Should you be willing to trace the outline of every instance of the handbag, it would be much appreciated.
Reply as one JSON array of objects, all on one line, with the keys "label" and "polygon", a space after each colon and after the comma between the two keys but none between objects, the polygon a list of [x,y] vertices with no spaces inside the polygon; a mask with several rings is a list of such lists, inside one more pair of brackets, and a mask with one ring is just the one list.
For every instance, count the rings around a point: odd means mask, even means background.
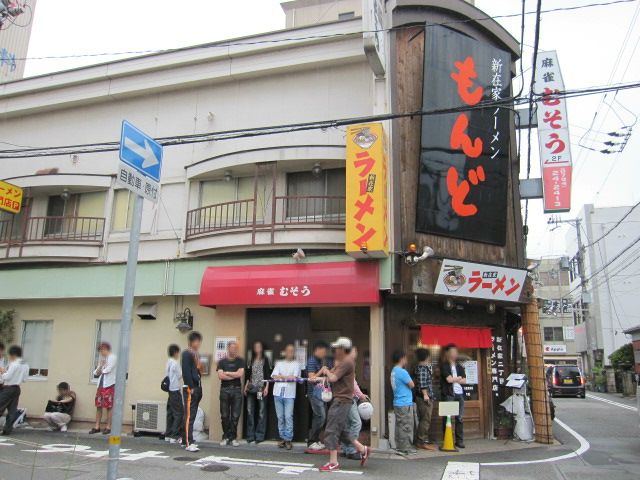
[{"label": "handbag", "polygon": [[327,403],[331,402],[333,397],[331,388],[328,383],[326,378],[320,386],[321,390],[321,398],[323,402]]},{"label": "handbag", "polygon": [[160,386],[161,390],[165,392],[169,392],[170,384],[170,380],[168,376],[165,376],[161,382]]}]

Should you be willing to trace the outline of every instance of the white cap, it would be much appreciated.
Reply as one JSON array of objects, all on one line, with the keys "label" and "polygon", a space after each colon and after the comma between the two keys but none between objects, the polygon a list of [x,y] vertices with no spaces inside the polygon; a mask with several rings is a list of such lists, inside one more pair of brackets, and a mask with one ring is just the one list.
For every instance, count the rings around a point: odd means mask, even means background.
[{"label": "white cap", "polygon": [[331,344],[332,349],[333,348],[339,348],[347,350],[351,349],[353,345],[352,344],[352,340],[347,337],[339,337],[336,341]]}]

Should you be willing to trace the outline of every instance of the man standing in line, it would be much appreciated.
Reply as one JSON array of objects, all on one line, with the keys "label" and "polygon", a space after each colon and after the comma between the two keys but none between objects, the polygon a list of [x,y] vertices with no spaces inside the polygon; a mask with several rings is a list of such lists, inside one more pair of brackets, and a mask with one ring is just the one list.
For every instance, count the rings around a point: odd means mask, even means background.
[{"label": "man standing in line", "polygon": [[57,385],[57,390],[58,394],[55,400],[49,400],[45,410],[44,419],[48,424],[51,431],[57,431],[66,432],[69,424],[71,421],[76,399],[76,394],[70,388],[68,382],[62,382]]},{"label": "man standing in line", "polygon": [[15,345],[10,347],[8,352],[9,358],[8,368],[0,370],[0,383],[2,387],[0,390],[0,413],[8,411],[2,435],[10,435],[12,431],[14,422],[16,421],[19,399],[21,391],[20,385],[23,383],[26,375],[26,369],[22,359],[22,351],[21,347]]},{"label": "man standing in line", "polygon": [[392,356],[392,360],[394,364],[391,374],[391,385],[394,395],[393,402],[395,418],[395,434],[396,450],[401,454],[406,455],[416,453],[412,446],[413,442],[414,426],[413,399],[412,391],[415,385],[406,369],[407,359],[405,352],[401,351],[395,351]]},{"label": "man standing in line", "polygon": [[329,346],[324,341],[320,341],[314,344],[312,355],[308,360],[306,370],[309,381],[307,387],[307,395],[312,412],[312,418],[311,425],[308,436],[308,446],[309,450],[317,451],[324,450],[325,446],[321,441],[320,436],[326,422],[327,410],[327,405],[321,398],[322,389],[319,380],[318,372],[325,366],[329,369],[333,368],[333,360],[328,355],[328,350]]},{"label": "man standing in line", "polygon": [[[348,429],[351,435],[357,439],[359,437],[362,426],[362,420],[358,408],[358,401],[369,401],[368,397],[361,390],[358,383],[354,377],[354,395],[348,419]],[[341,447],[341,456],[351,460],[361,460],[361,456],[351,442],[345,441],[343,439]],[[354,345],[350,354],[351,358],[355,363],[357,359],[357,349]]]},{"label": "man standing in line", "polygon": [[199,354],[199,349],[202,342],[202,336],[199,332],[193,331],[188,336],[188,348],[182,352],[181,362],[183,382],[184,422],[184,436],[183,441],[186,451],[193,452],[199,452],[198,445],[194,443],[193,432],[193,427],[197,413],[199,403],[202,397],[201,380],[201,366]]},{"label": "man standing in line", "polygon": [[183,422],[184,410],[182,394],[182,370],[179,362],[180,352],[179,345],[173,344],[168,347],[168,359],[165,372],[166,376],[169,380],[168,388],[167,413],[165,440],[172,444],[181,442],[181,431]]},{"label": "man standing in line", "polygon": [[273,388],[274,401],[278,422],[278,429],[281,440],[278,444],[278,448],[285,448],[291,451],[294,432],[294,407],[296,395],[297,381],[300,377],[301,373],[301,368],[295,357],[295,347],[292,343],[285,346],[285,355],[283,359],[276,362],[272,373],[272,377],[276,382]]},{"label": "man standing in line", "polygon": [[369,448],[361,444],[348,429],[348,417],[353,403],[355,374],[355,364],[350,354],[353,345],[350,339],[345,337],[340,337],[331,346],[335,352],[336,366],[330,370],[325,366],[318,373],[319,377],[325,376],[332,383],[333,399],[328,412],[325,433],[325,443],[329,451],[329,462],[320,468],[320,472],[332,472],[340,470],[337,449],[341,440],[350,441],[361,455],[360,465],[364,466],[369,456]]},{"label": "man standing in line", "polygon": [[242,390],[243,378],[245,370],[245,362],[238,354],[238,346],[237,342],[230,342],[227,346],[227,353],[226,357],[218,362],[217,367],[218,376],[221,381],[220,398],[220,405],[221,419],[223,431],[223,438],[220,444],[222,446],[231,444],[235,447],[240,446],[237,437],[237,429],[242,407]]},{"label": "man standing in line", "polygon": [[414,376],[417,383],[416,388],[416,403],[418,411],[419,422],[416,437],[416,448],[431,451],[437,450],[435,446],[429,439],[429,433],[431,425],[433,404],[433,392],[432,369],[429,361],[430,357],[430,351],[424,348],[420,348],[415,351],[418,363],[415,369]]},{"label": "man standing in line", "polygon": [[[455,417],[455,446],[458,448],[465,448],[463,436],[464,392],[462,385],[466,384],[466,374],[464,368],[458,361],[458,350],[455,344],[450,344],[444,347],[444,360],[440,369],[441,389],[444,401],[457,401],[459,405],[459,414]],[[446,417],[443,417],[443,430],[446,429]]]},{"label": "man standing in line", "polygon": [[104,341],[99,345],[98,350],[100,355],[98,365],[94,372],[94,378],[98,378],[98,385],[95,398],[96,414],[96,419],[95,426],[89,432],[89,434],[99,433],[101,426],[103,409],[107,410],[107,420],[105,428],[101,432],[106,435],[111,434],[112,411],[115,391],[116,371],[116,365],[117,359],[116,355],[112,353],[110,344]]}]

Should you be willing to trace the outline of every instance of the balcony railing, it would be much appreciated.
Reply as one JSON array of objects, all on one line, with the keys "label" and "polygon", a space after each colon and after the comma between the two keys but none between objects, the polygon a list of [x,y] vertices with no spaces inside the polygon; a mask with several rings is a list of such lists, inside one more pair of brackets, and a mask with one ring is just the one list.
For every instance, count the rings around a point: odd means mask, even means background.
[{"label": "balcony railing", "polygon": [[43,217],[30,217],[18,222],[15,217],[10,219],[0,220],[0,244],[20,244],[46,242],[76,242],[101,244],[103,240],[105,223],[105,219],[98,217],[80,217],[47,216]]},{"label": "balcony railing", "polygon": [[186,239],[208,234],[241,229],[253,231],[282,229],[291,226],[329,226],[342,227],[345,223],[345,196],[274,196],[269,205],[261,204],[256,205],[255,199],[241,200],[200,207],[187,212]]}]

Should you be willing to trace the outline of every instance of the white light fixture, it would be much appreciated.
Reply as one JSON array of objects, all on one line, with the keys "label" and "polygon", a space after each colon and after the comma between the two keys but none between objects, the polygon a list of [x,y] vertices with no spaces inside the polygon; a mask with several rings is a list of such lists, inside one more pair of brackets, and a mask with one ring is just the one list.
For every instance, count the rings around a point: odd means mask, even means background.
[{"label": "white light fixture", "polygon": [[298,248],[292,255],[292,258],[298,262],[304,260],[306,257],[306,255],[302,248]]},{"label": "white light fixture", "polygon": [[224,177],[223,177],[225,182],[230,182],[233,178],[231,171],[228,170],[224,172]]},{"label": "white light fixture", "polygon": [[496,310],[496,306],[495,303],[489,303],[486,308],[487,312],[490,314],[494,314]]},{"label": "white light fixture", "polygon": [[321,167],[320,163],[315,163],[311,170],[312,174],[314,177],[318,177],[321,175],[322,171],[322,167]]},{"label": "white light fixture", "polygon": [[424,246],[423,249],[422,254],[418,255],[417,249],[416,245],[412,243],[408,247],[407,251],[404,253],[405,261],[408,265],[413,266],[427,259],[435,254],[434,249],[428,246]]},{"label": "white light fixture", "polygon": [[70,197],[70,193],[68,189],[66,188],[65,188],[60,196],[66,202]]},{"label": "white light fixture", "polygon": [[455,304],[453,300],[451,298],[447,298],[444,303],[444,308],[446,311],[450,311],[454,309],[455,308]]}]

